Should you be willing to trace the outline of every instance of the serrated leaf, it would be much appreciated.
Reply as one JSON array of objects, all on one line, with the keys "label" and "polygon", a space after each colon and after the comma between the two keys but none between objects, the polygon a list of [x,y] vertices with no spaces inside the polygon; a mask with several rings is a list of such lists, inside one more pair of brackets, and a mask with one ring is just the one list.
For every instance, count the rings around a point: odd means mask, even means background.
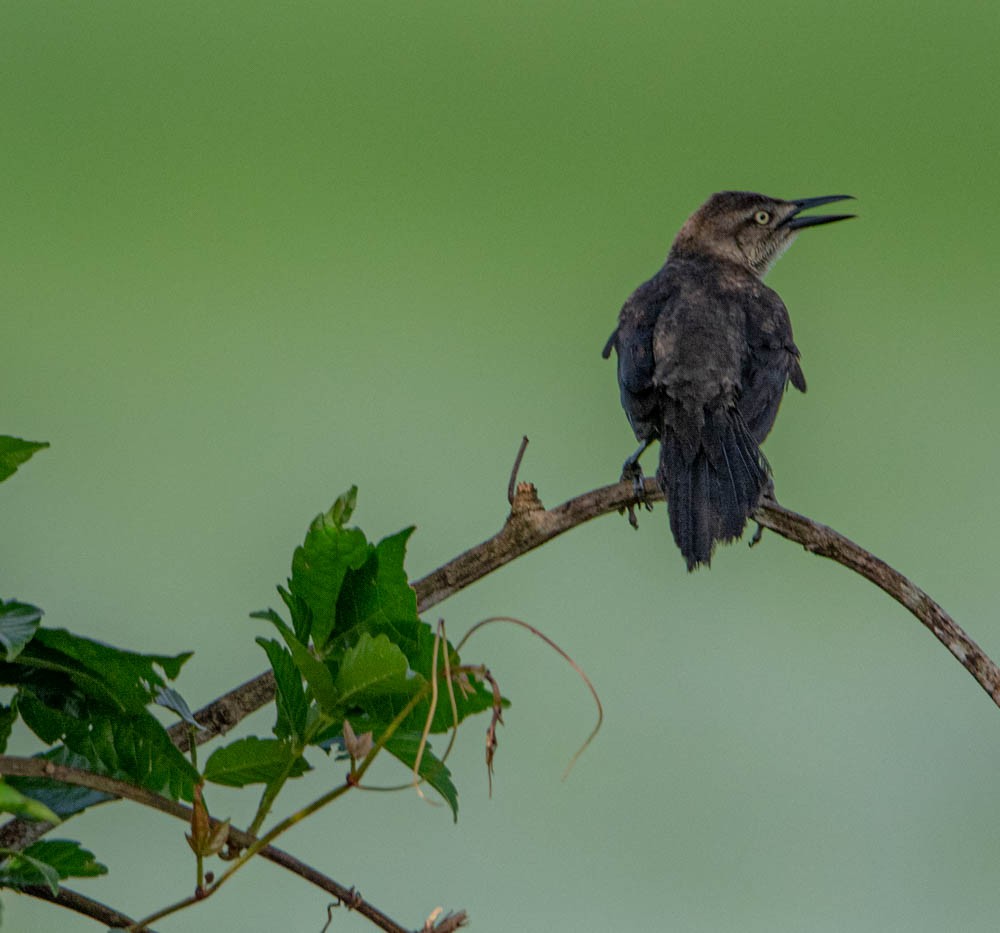
[{"label": "serrated leaf", "polygon": [[16,816],[31,820],[53,823],[61,822],[58,815],[42,803],[25,795],[4,780],[0,778],[0,812],[10,813]]},{"label": "serrated leaf", "polygon": [[34,885],[46,885],[54,896],[58,894],[60,877],[56,869],[44,862],[33,858],[24,852],[12,852],[5,850],[7,856],[0,864],[0,887],[7,887],[18,889]]},{"label": "serrated leaf", "polygon": [[[404,566],[406,547],[413,530],[412,526],[381,540],[362,567],[346,575],[338,602],[337,614],[338,638],[347,643],[360,637],[362,632],[386,636],[404,652],[411,670],[423,676],[425,680],[430,679],[434,649],[434,630],[417,616],[416,595],[408,581]],[[456,689],[455,696],[459,722],[468,716],[491,708],[493,700],[491,690],[474,681],[467,696]],[[431,732],[443,732],[455,725],[450,702],[438,705],[431,728]],[[461,663],[453,646],[449,643],[449,659],[453,669]],[[443,667],[439,648],[439,673]],[[429,707],[421,706],[424,715]]]},{"label": "serrated leaf", "polygon": [[[428,742],[424,748],[418,773],[448,804],[451,809],[454,822],[458,820],[458,794],[457,789],[451,779],[450,771],[444,763],[434,755]],[[412,771],[420,741],[420,736],[412,733],[396,733],[384,746],[387,751],[403,763]]]},{"label": "serrated leaf", "polygon": [[22,687],[19,696],[19,711],[26,725],[46,743],[62,741],[69,750],[84,758],[90,770],[122,779],[173,798],[191,799],[198,774],[188,760],[172,743],[164,728],[149,712],[108,714],[91,709],[82,695],[60,695]]},{"label": "serrated leaf", "polygon": [[269,783],[287,773],[288,777],[299,777],[311,768],[303,757],[296,755],[291,743],[277,739],[262,739],[251,736],[236,741],[215,751],[205,764],[205,779],[214,783],[239,787],[256,783]]},{"label": "serrated leaf", "polygon": [[315,645],[322,651],[334,630],[336,622],[336,604],[346,572],[364,564],[372,548],[359,528],[343,528],[344,517],[352,512],[353,506],[341,497],[329,511],[318,516],[311,524],[304,541],[294,552],[289,590],[291,595],[302,600],[308,608],[311,619],[311,637]]},{"label": "serrated leaf", "polygon": [[0,482],[8,478],[16,472],[17,468],[28,460],[35,453],[50,446],[48,442],[33,442],[5,435],[0,435]]},{"label": "serrated leaf", "polygon": [[41,609],[34,606],[16,601],[4,602],[0,600],[0,643],[7,661],[14,661],[38,630],[43,613]]},{"label": "serrated leaf", "polygon": [[138,711],[156,699],[157,688],[166,686],[164,675],[169,679],[176,678],[182,666],[193,654],[188,652],[173,656],[142,654],[121,649],[59,629],[40,628],[25,652],[21,663],[36,663],[48,670],[60,670],[68,674],[83,692],[110,700],[125,710]]},{"label": "serrated leaf", "polygon": [[345,708],[358,706],[367,709],[374,698],[382,698],[389,694],[399,694],[407,699],[411,696],[415,686],[407,678],[408,664],[404,653],[384,635],[373,638],[367,634],[363,634],[356,645],[344,653],[335,683],[339,703]]},{"label": "serrated leaf", "polygon": [[276,625],[290,652],[295,665],[308,685],[314,699],[325,712],[332,712],[339,709],[338,694],[334,686],[333,676],[329,669],[320,661],[299,641],[288,627],[282,623]]},{"label": "serrated leaf", "polygon": [[275,676],[277,719],[274,730],[278,738],[294,737],[300,742],[304,740],[308,710],[309,706],[302,683],[302,675],[295,663],[290,652],[274,640],[256,638],[257,642],[266,652]]},{"label": "serrated leaf", "polygon": [[421,624],[417,612],[416,595],[409,583],[404,567],[406,544],[414,529],[410,527],[380,541],[361,567],[346,574],[337,605],[337,636],[354,641],[363,631],[375,635],[386,633],[410,659],[417,646],[416,626]]},{"label": "serrated leaf", "polygon": [[[304,644],[308,644],[312,627],[312,613],[304,599],[291,593],[279,584],[277,591],[288,609],[292,620],[292,627],[297,638]],[[289,586],[292,581],[288,580]]]},{"label": "serrated leaf", "polygon": [[38,861],[43,862],[55,869],[60,879],[75,877],[96,877],[108,873],[107,867],[97,861],[93,853],[81,846],[78,842],[69,840],[47,839],[35,843],[23,850],[24,854]]}]

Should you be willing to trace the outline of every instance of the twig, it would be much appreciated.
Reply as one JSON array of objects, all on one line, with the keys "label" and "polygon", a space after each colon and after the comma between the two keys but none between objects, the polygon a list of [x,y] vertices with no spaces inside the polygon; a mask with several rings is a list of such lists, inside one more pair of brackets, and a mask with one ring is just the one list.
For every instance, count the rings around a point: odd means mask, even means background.
[{"label": "twig", "polygon": [[[52,903],[91,918],[112,929],[125,928],[134,922],[130,917],[100,902],[60,885],[58,893],[53,894],[50,888],[44,885],[30,885],[18,889],[23,893]],[[148,933],[155,933],[152,929]]]},{"label": "twig", "polygon": [[[0,756],[0,775],[44,778],[68,784],[85,787],[144,805],[189,823],[191,819],[191,808],[141,787],[89,771],[56,764],[41,758],[23,758],[11,756]],[[361,897],[353,887],[346,887],[273,845],[268,845],[258,853],[261,857],[294,873],[332,895],[388,933],[408,933],[408,931]],[[242,849],[250,848],[259,841],[253,836],[231,826],[229,836],[232,843]],[[102,917],[85,909],[79,911],[102,921]],[[117,915],[124,918],[126,926],[136,922],[122,915]],[[84,908],[86,899],[81,896],[80,905]],[[25,893],[37,894],[33,887]]]},{"label": "twig", "polygon": [[512,468],[508,485],[508,500],[509,504],[513,505],[514,501],[517,477],[524,454],[529,441],[527,435],[523,436]]},{"label": "twig", "polygon": [[[381,750],[407,718],[425,697],[427,690],[426,686],[418,689],[382,732],[361,763],[349,773],[345,781],[277,823],[262,836],[252,841],[208,887],[154,912],[129,928],[137,933],[146,933],[147,925],[187,908],[211,896],[276,838],[357,786]],[[362,899],[352,890],[350,906],[355,907]],[[387,929],[392,933],[407,933],[394,923]]]}]

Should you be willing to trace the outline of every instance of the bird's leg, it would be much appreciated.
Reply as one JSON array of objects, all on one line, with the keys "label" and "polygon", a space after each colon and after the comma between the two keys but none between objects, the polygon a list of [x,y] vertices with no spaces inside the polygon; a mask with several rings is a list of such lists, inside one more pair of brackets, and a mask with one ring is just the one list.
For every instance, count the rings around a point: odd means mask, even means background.
[{"label": "bird's leg", "polygon": [[627,510],[630,524],[633,528],[638,529],[638,521],[635,514],[635,506],[639,504],[644,505],[648,511],[652,511],[653,506],[645,497],[643,472],[638,459],[652,443],[652,439],[646,439],[637,450],[627,458],[623,465],[620,481],[632,480],[635,502],[629,504],[623,511]]},{"label": "bird's leg", "polygon": [[[778,503],[774,494],[774,487],[773,478],[768,476],[768,484],[761,494],[761,504],[766,502]],[[757,528],[748,545],[751,549],[760,542],[764,530],[764,526],[760,522],[756,522]]]}]

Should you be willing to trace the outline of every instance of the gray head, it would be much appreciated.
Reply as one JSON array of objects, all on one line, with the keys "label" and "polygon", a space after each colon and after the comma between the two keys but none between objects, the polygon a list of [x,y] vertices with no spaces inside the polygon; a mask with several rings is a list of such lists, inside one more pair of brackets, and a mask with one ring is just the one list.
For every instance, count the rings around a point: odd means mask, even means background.
[{"label": "gray head", "polygon": [[692,254],[720,259],[742,266],[761,279],[795,239],[800,230],[853,217],[845,214],[801,216],[803,210],[853,197],[840,195],[790,200],[782,200],[751,192],[724,191],[712,195],[684,224],[676,237],[671,251],[672,255]]}]

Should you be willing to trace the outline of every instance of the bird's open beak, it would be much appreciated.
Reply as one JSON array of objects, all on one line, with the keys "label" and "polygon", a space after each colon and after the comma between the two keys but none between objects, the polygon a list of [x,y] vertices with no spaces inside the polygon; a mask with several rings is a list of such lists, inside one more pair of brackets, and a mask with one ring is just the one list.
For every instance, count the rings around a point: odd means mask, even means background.
[{"label": "bird's open beak", "polygon": [[795,199],[791,202],[796,205],[796,210],[784,221],[784,225],[792,229],[800,229],[813,226],[821,225],[855,217],[857,215],[847,214],[800,216],[802,211],[825,204],[850,199],[854,196],[844,195],[835,195],[801,199]]}]

